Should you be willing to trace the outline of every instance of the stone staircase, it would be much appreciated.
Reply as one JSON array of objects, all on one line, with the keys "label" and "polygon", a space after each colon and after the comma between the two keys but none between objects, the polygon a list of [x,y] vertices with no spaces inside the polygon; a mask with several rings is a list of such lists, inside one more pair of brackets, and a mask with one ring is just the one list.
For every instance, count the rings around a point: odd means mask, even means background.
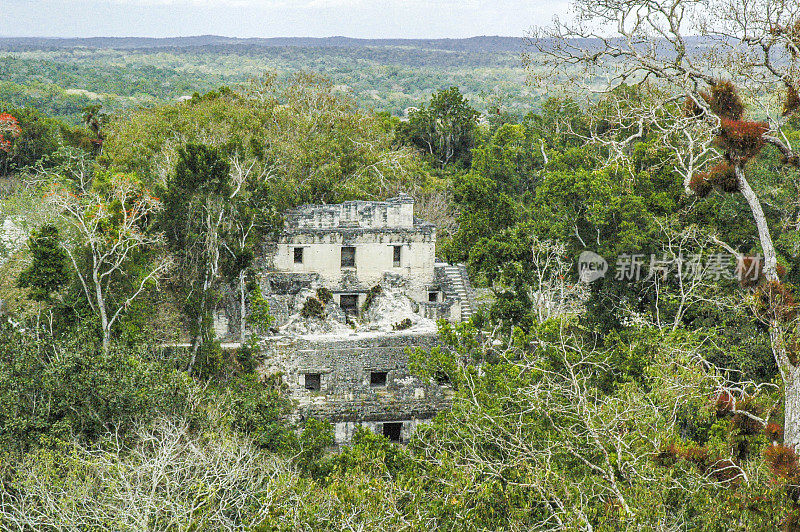
[{"label": "stone staircase", "polygon": [[449,297],[453,297],[460,300],[461,306],[462,320],[467,322],[474,314],[476,309],[473,290],[464,264],[453,265],[447,264],[444,267],[444,272],[446,277],[449,282],[450,293],[445,293]]}]

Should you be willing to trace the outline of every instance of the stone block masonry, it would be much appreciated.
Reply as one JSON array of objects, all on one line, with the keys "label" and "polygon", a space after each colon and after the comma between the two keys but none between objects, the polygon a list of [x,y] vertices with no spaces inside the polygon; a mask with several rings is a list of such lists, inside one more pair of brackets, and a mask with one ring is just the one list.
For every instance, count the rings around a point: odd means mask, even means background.
[{"label": "stone block masonry", "polygon": [[464,265],[452,265],[436,261],[436,227],[414,216],[414,198],[402,194],[384,201],[352,201],[339,204],[304,205],[285,213],[285,225],[276,239],[264,242],[256,261],[255,279],[275,321],[268,326],[241,332],[241,314],[249,311],[235,292],[226,295],[215,313],[214,330],[221,341],[257,337],[266,357],[261,373],[282,373],[297,405],[296,419],[315,417],[326,419],[335,425],[337,443],[348,443],[358,426],[368,427],[396,441],[406,441],[416,427],[450,405],[451,390],[448,386],[419,380],[410,373],[408,351],[418,347],[429,349],[437,343],[436,321],[442,318],[456,323],[470,318],[475,310],[473,292]]},{"label": "stone block masonry", "polygon": [[419,423],[429,420],[438,412],[449,407],[452,392],[449,386],[423,381],[408,372],[409,351],[413,346],[429,349],[437,343],[436,334],[410,334],[397,333],[389,335],[356,334],[349,338],[327,338],[313,339],[283,336],[262,339],[262,344],[266,358],[261,369],[264,373],[282,372],[297,405],[296,418],[316,417],[326,419],[334,424],[337,444],[348,443],[357,426],[363,426],[384,434],[397,441],[405,441]]}]

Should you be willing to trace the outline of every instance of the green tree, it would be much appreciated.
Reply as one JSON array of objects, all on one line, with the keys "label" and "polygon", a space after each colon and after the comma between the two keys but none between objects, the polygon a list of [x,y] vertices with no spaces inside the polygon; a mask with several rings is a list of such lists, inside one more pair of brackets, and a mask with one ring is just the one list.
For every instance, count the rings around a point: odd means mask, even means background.
[{"label": "green tree", "polygon": [[28,245],[32,256],[32,264],[21,273],[18,279],[18,286],[30,289],[29,295],[34,301],[46,302],[50,301],[52,293],[57,291],[66,285],[69,279],[69,273],[67,263],[67,254],[60,244],[60,237],[58,229],[53,225],[47,224],[31,235]]},{"label": "green tree", "polygon": [[498,128],[489,141],[475,147],[472,151],[472,171],[482,176],[494,180],[503,192],[520,196],[527,192],[533,192],[538,176],[538,171],[543,167],[543,157],[540,151],[541,147],[523,125],[517,124],[504,124]]},{"label": "green tree", "polygon": [[15,109],[10,112],[18,121],[20,131],[19,135],[15,140],[9,153],[5,153],[0,150],[0,158],[7,158],[5,165],[10,173],[40,163],[45,166],[50,164],[44,159],[53,154],[60,148],[63,142],[62,131],[66,126],[58,120],[49,117],[43,113],[33,108],[26,107],[21,109]]},{"label": "green tree", "polygon": [[45,337],[35,337],[18,331],[6,323],[0,323],[0,398],[4,405],[0,418],[0,442],[5,450],[22,450],[44,443],[53,443],[52,438],[67,440],[75,437],[93,439],[107,432],[112,432],[123,438],[138,424],[147,422],[157,415],[182,415],[187,401],[189,383],[166,361],[142,348],[125,348],[115,347],[104,353],[89,330],[77,328],[58,341]]},{"label": "green tree", "polygon": [[280,375],[273,375],[261,381],[256,373],[249,373],[236,378],[229,387],[231,405],[232,427],[253,438],[257,445],[274,452],[283,452],[288,450],[294,445],[294,435],[287,420],[292,408],[292,403],[288,397],[288,390]]},{"label": "green tree", "polygon": [[402,123],[398,126],[398,133],[401,139],[425,153],[438,168],[445,168],[452,165],[468,167],[471,161],[471,148],[474,146],[479,113],[469,105],[468,100],[461,93],[457,86],[434,93],[428,106],[411,112],[408,122]]},{"label": "green tree", "polygon": [[519,204],[500,189],[496,182],[489,178],[473,173],[454,176],[453,199],[460,212],[458,219],[458,229],[449,241],[444,241],[440,246],[442,254],[453,262],[466,262],[471,250],[479,240],[511,226],[520,219]]},{"label": "green tree", "polygon": [[159,224],[166,236],[168,247],[178,261],[178,288],[187,295],[185,310],[190,320],[193,338],[192,355],[187,367],[191,371],[201,350],[209,346],[214,334],[211,323],[216,284],[220,279],[223,254],[222,238],[224,230],[223,226],[229,217],[229,197],[232,191],[229,175],[230,165],[218,149],[200,144],[189,144],[179,150],[179,158],[173,175],[168,183]]},{"label": "green tree", "polygon": [[[56,213],[72,230],[64,246],[87,302],[100,321],[104,353],[109,351],[115,324],[134,301],[170,267],[170,260],[164,256],[151,261],[141,260],[160,248],[164,236],[149,230],[152,219],[162,208],[161,202],[132,177],[118,174],[96,176],[83,154],[73,154],[66,166],[61,169],[60,180],[67,183],[54,182],[49,188],[46,199]],[[145,262],[142,268],[135,268],[137,261]]]}]

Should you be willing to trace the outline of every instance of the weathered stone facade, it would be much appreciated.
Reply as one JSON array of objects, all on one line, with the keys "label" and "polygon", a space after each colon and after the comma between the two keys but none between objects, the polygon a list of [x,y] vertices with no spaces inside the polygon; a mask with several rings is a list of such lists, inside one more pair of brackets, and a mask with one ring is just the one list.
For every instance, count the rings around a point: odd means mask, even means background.
[{"label": "weathered stone facade", "polygon": [[436,276],[437,265],[435,258],[436,231],[433,225],[415,218],[413,214],[414,201],[410,196],[402,194],[385,202],[356,201],[333,205],[314,205],[304,206],[287,213],[284,230],[276,243],[266,250],[263,268],[269,278],[266,293],[282,295],[288,277],[292,277],[301,283],[307,274],[318,276],[318,282],[330,290],[338,303],[342,306],[342,296],[349,297],[358,308],[364,301],[369,290],[380,283],[386,273],[391,273],[406,280],[405,293],[424,308],[430,306],[433,310],[428,314],[459,321],[466,317],[461,315],[464,306],[455,291],[447,298],[442,291],[442,276]]},{"label": "weathered stone facade", "polygon": [[[472,316],[474,300],[465,268],[435,261],[436,227],[413,216],[414,199],[404,194],[384,202],[356,201],[333,205],[307,205],[286,213],[284,229],[276,241],[266,243],[258,260],[258,283],[275,320],[269,331],[250,331],[250,335],[257,333],[265,356],[262,373],[282,372],[297,404],[297,417],[319,416],[335,423],[337,443],[348,443],[356,426],[367,426],[397,441],[404,441],[417,425],[449,405],[449,387],[421,381],[408,372],[408,350],[418,347],[431,348],[437,340],[435,320],[461,321]],[[219,338],[239,338],[237,305],[230,304],[217,313],[215,324]]]},{"label": "weathered stone facade", "polygon": [[301,418],[312,416],[326,419],[334,424],[337,443],[347,443],[358,426],[364,426],[381,433],[385,423],[400,424],[400,441],[405,441],[418,423],[427,421],[442,409],[449,407],[451,391],[449,387],[421,381],[408,372],[408,350],[414,347],[430,348],[436,344],[436,336],[431,334],[398,333],[392,335],[354,334],[349,337],[306,339],[295,337],[276,338],[265,342],[267,359],[261,371],[268,372],[282,371],[298,406],[297,415]]}]

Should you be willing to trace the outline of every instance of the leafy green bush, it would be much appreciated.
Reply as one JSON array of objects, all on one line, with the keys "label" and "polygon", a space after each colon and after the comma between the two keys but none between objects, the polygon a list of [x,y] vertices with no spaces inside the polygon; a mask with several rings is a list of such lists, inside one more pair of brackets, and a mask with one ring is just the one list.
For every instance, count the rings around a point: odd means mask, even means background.
[{"label": "leafy green bush", "polygon": [[322,305],[327,305],[333,298],[333,294],[326,287],[322,286],[317,289],[317,298],[324,304]]},{"label": "leafy green bush", "polygon": [[286,420],[292,409],[292,403],[287,395],[288,390],[280,374],[271,375],[262,382],[257,374],[252,373],[237,377],[229,387],[231,405],[232,427],[237,430],[249,435],[258,446],[274,452],[290,450],[294,436]]},{"label": "leafy green bush", "polygon": [[22,334],[6,324],[0,324],[0,401],[4,405],[0,415],[0,445],[5,449],[26,449],[37,444],[43,438],[54,437],[60,439],[94,439],[109,431],[124,439],[133,427],[161,415],[182,415],[186,410],[191,382],[166,361],[143,348],[113,347],[107,355],[101,349],[78,334],[55,342]]},{"label": "leafy green bush", "polygon": [[311,318],[315,318],[324,319],[324,305],[318,298],[310,297],[306,299],[301,310],[301,316],[307,319]]},{"label": "leafy green bush", "polygon": [[30,298],[36,301],[49,301],[52,293],[63,287],[69,281],[69,271],[67,265],[67,254],[59,244],[60,237],[58,229],[54,225],[46,224],[39,230],[33,232],[29,240],[29,247],[33,260],[31,265],[21,273],[18,279],[18,286],[30,289]]},{"label": "leafy green bush", "polygon": [[250,309],[247,318],[248,324],[258,329],[263,330],[268,328],[274,321],[273,315],[271,316],[268,302],[263,296],[260,286],[256,284],[251,291],[250,296]]},{"label": "leafy green bush", "polygon": [[324,478],[330,471],[330,461],[325,459],[326,452],[335,442],[333,425],[327,421],[314,418],[310,418],[305,421],[297,442],[298,448],[294,461],[301,472],[315,479]]},{"label": "leafy green bush", "polygon": [[344,448],[340,454],[332,459],[332,473],[344,476],[368,472],[372,475],[378,476],[382,474],[387,474],[393,477],[411,467],[409,456],[404,448],[390,442],[387,437],[375,433],[367,428],[359,427],[354,434],[350,446]]},{"label": "leafy green bush", "polygon": [[380,285],[376,285],[370,288],[366,295],[365,300],[363,304],[361,309],[362,313],[367,311],[377,296],[378,296],[382,293],[382,289]]},{"label": "leafy green bush", "polygon": [[400,330],[404,330],[410,328],[413,324],[413,323],[410,318],[404,318],[404,319],[400,321],[400,322],[393,325],[393,330],[399,331]]}]

